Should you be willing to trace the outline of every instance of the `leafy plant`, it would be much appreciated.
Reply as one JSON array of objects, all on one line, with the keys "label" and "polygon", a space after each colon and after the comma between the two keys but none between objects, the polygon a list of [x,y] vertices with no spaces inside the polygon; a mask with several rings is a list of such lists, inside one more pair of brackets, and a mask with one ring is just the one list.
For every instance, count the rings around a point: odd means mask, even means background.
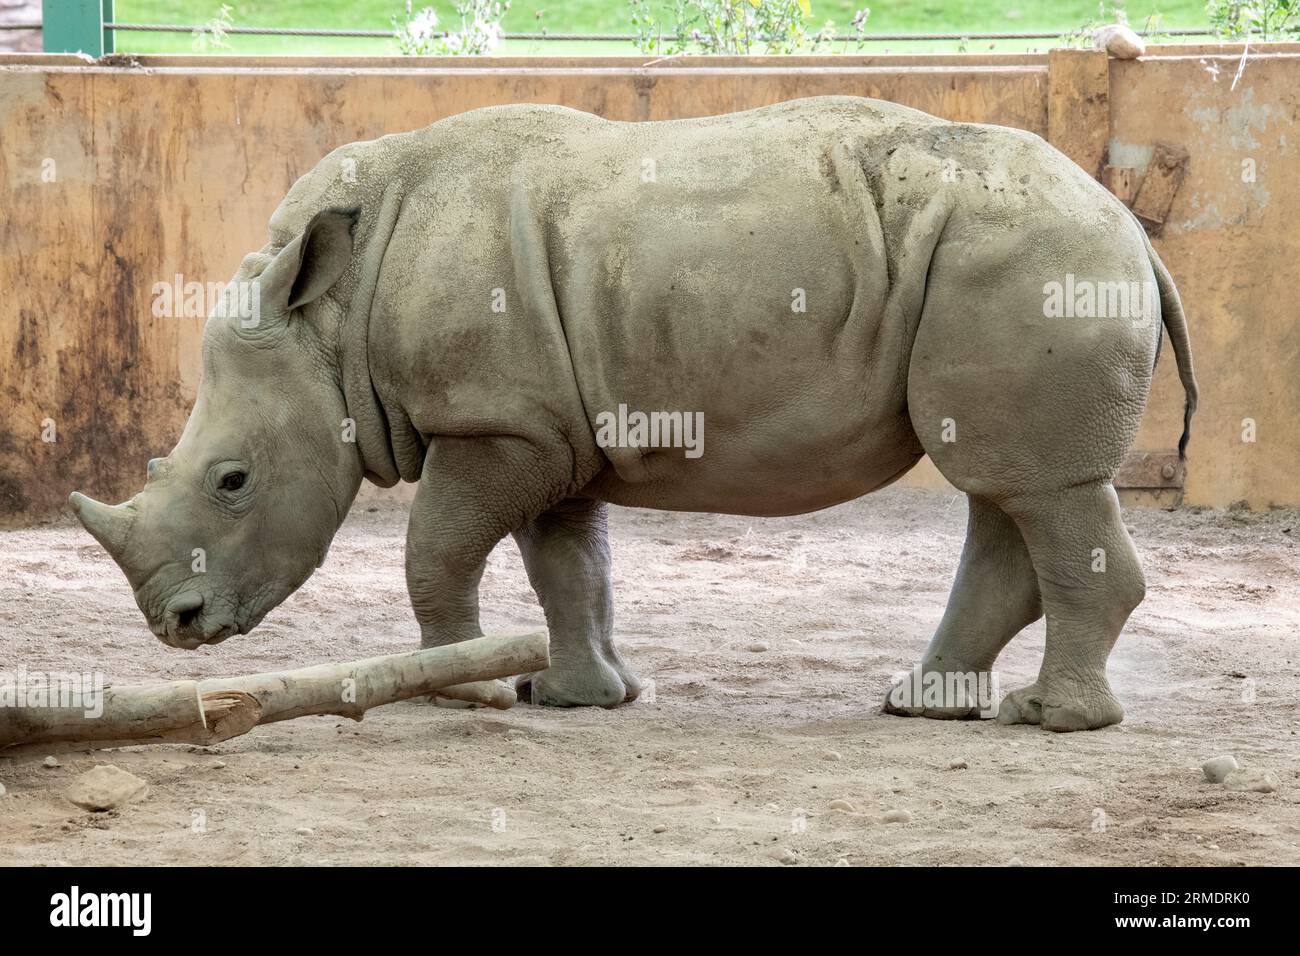
[{"label": "leafy plant", "polygon": [[[743,55],[759,52],[766,54],[811,53],[828,46],[837,32],[831,20],[816,30],[811,25],[811,0],[676,0],[663,18],[656,16],[648,0],[628,0],[637,48],[643,53],[670,55],[694,53]],[[865,42],[864,31],[870,9],[863,9],[856,14],[851,24],[858,48]]]},{"label": "leafy plant", "polygon": [[205,53],[210,49],[221,48],[229,48],[230,44],[226,40],[226,36],[233,23],[231,15],[232,9],[229,5],[223,4],[219,9],[217,15],[209,19],[192,32],[192,47],[196,52]]},{"label": "leafy plant", "polygon": [[1207,5],[1207,14],[1217,36],[1224,39],[1242,39],[1251,38],[1263,41],[1292,39],[1300,35],[1300,0],[1217,0],[1211,0]]},{"label": "leafy plant", "polygon": [[510,8],[510,0],[458,0],[455,7],[460,25],[458,30],[440,29],[438,17],[433,9],[428,7],[413,13],[411,0],[407,0],[404,21],[393,20],[400,53],[408,55],[481,55],[495,52],[504,36],[501,21]]}]

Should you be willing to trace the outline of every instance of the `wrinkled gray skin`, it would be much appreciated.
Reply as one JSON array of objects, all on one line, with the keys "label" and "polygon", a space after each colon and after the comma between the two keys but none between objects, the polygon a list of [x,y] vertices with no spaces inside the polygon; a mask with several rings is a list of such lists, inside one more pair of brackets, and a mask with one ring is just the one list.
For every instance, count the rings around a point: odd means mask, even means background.
[{"label": "wrinkled gray skin", "polygon": [[[218,313],[205,326],[202,387],[187,427],[169,458],[151,462],[145,491],[115,509],[73,494],[82,521],[122,565],[151,627],[164,642],[187,649],[249,631],[319,566],[364,477],[381,485],[419,481],[406,543],[409,592],[426,647],[479,635],[477,586],[491,548],[514,534],[550,627],[552,667],[519,685],[536,703],[610,706],[635,697],[641,686],[614,646],[606,505],[780,516],[822,509],[888,485],[927,454],[969,501],[968,537],[945,615],[919,666],[923,673],[985,672],[1015,633],[1046,613],[1046,651],[1038,681],[1007,696],[998,719],[1066,730],[1102,727],[1123,717],[1104,674],[1108,654],[1145,588],[1138,558],[1122,521],[1112,480],[1139,426],[1160,338],[1160,320],[1044,318],[1044,283],[1076,278],[1155,283],[1191,411],[1196,395],[1184,318],[1170,279],[1136,222],[1118,201],[1038,137],[1011,129],[950,123],[889,103],[835,96],[706,119],[626,125],[555,106],[479,109],[414,132],[338,148],[295,185],[270,221],[271,242],[245,259],[235,280],[260,280],[261,318],[254,330]],[[704,412],[706,451],[597,447],[597,414],[627,408]],[[946,699],[943,706],[886,704],[889,710],[935,717],[973,717],[976,707]],[[206,572],[193,571],[193,548],[205,549]],[[806,312],[791,310],[796,288],[805,290]],[[355,441],[343,440],[345,418],[356,421]]]}]

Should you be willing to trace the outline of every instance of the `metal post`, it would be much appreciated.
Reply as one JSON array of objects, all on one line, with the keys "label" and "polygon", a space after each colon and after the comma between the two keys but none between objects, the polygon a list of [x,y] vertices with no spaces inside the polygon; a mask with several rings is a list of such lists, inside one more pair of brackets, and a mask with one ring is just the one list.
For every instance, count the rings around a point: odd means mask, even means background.
[{"label": "metal post", "polygon": [[114,51],[113,32],[104,30],[104,23],[113,21],[113,0],[43,0],[42,25],[43,48],[45,52],[81,52],[96,58]]}]

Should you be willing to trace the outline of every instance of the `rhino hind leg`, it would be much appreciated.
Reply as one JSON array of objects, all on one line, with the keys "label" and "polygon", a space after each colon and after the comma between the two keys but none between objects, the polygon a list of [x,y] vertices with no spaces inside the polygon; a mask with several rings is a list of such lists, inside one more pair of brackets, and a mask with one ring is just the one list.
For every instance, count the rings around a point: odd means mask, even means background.
[{"label": "rhino hind leg", "polygon": [[1054,732],[1094,729],[1122,721],[1123,711],[1106,678],[1106,661],[1129,615],[1145,596],[1145,582],[1137,553],[1122,520],[1117,496],[1110,482],[1094,482],[1047,494],[1019,496],[1006,504],[1022,531],[1038,574],[1047,620],[1046,647],[1037,682],[1007,694],[997,715],[1000,723],[1034,723]]},{"label": "rhino hind leg", "polygon": [[902,716],[920,716],[941,719],[976,719],[989,712],[995,701],[981,698],[991,686],[992,665],[1003,647],[1022,629],[1042,617],[1042,603],[1036,574],[1021,533],[1013,520],[989,500],[970,494],[966,540],[945,613],[924,655],[913,672],[893,684],[884,704],[885,712]]},{"label": "rhino hind leg", "polygon": [[[1016,523],[1036,574],[1046,623],[1046,648],[1037,682],[1004,697],[996,716],[1003,723],[1036,723],[1049,730],[1093,729],[1118,722],[1124,714],[1108,683],[1105,663],[1126,619],[1145,593],[1140,563],[1122,521],[1112,481],[1139,430],[1161,326],[1150,313],[1131,315],[1107,306],[1086,319],[1061,317],[1048,303],[1053,283],[1080,277],[1125,288],[1142,287],[1153,275],[1140,230],[1112,207],[1090,208],[1090,195],[1061,196],[1066,215],[1059,208],[1019,213],[1009,226],[956,231],[935,253],[908,371],[908,411],[915,432],[937,468],[956,488],[991,502]],[[1003,600],[995,590],[985,600]]]},{"label": "rhino hind leg", "polygon": [[530,580],[545,613],[550,637],[551,665],[546,671],[518,679],[515,687],[522,701],[553,706],[613,706],[636,699],[642,688],[639,680],[622,659],[613,643],[613,607],[610,551],[607,534],[607,508],[603,502],[572,497],[556,505],[514,533]]}]

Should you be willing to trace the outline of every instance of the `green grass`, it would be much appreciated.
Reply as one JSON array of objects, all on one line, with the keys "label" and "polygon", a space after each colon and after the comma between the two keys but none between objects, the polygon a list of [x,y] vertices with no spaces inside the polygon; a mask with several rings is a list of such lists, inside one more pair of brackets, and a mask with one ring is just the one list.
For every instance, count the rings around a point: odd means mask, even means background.
[{"label": "green grass", "polygon": [[[819,26],[828,19],[844,29],[858,7],[871,6],[867,34],[914,32],[980,32],[1058,30],[1065,34],[1102,18],[1094,0],[812,0],[813,24]],[[227,0],[234,25],[318,28],[390,29],[393,16],[404,11],[404,0]],[[508,32],[595,33],[631,33],[628,8],[623,0],[515,0],[503,23]],[[217,52],[241,54],[397,54],[394,41],[373,39],[255,37],[232,35],[227,38],[228,47]],[[203,22],[216,15],[222,0],[115,0],[117,22],[190,24]],[[1131,0],[1106,7],[1127,10],[1129,22],[1140,29],[1151,16],[1162,29],[1206,26],[1205,0]],[[577,41],[511,41],[503,45],[501,53],[553,55],[635,53],[632,44]],[[190,34],[117,32],[117,50],[124,52],[194,52]],[[955,43],[930,41],[909,43],[868,43],[863,52],[894,52],[957,49]],[[1056,44],[1050,41],[974,41],[966,47],[972,51],[1045,49]],[[415,7],[433,6],[446,26],[456,22],[450,0],[415,0]]]}]

